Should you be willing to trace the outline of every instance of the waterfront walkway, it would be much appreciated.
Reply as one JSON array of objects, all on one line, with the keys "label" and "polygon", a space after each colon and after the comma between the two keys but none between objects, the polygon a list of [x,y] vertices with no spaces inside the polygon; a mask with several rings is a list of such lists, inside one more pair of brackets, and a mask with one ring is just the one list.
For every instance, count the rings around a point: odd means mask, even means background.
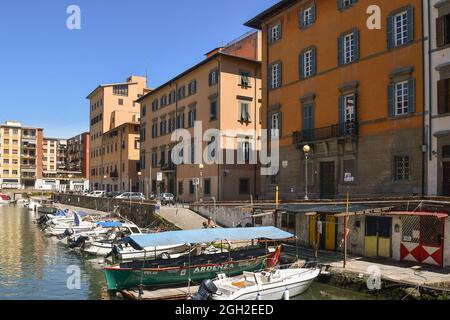
[{"label": "waterfront walkway", "polygon": [[155,212],[164,219],[170,222],[182,230],[186,230],[199,229],[203,228],[203,223],[208,221],[205,218],[187,208],[183,207],[181,204],[176,206],[161,206],[160,210]]},{"label": "waterfront walkway", "polygon": [[[343,267],[343,254],[340,252],[333,252],[320,250],[318,254],[318,262],[327,266],[330,273],[341,273],[348,276],[358,278],[362,278],[373,275],[374,271],[380,270],[382,280],[414,286],[420,286],[433,288],[450,290],[450,269],[447,269],[408,262],[399,262],[387,259],[373,259],[349,255],[347,265],[345,269]],[[308,260],[315,260],[312,248],[300,247],[298,251],[299,259]],[[295,247],[287,246],[286,251],[290,256],[295,255]]]}]

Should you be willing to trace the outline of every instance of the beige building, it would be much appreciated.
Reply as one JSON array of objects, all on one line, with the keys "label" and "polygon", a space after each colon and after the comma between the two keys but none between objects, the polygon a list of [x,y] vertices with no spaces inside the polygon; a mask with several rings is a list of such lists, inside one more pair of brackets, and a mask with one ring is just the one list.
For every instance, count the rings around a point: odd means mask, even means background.
[{"label": "beige building", "polygon": [[21,122],[11,121],[7,121],[5,124],[0,126],[0,189],[13,189],[29,187],[33,188],[37,179],[42,178],[42,148],[43,130],[39,128],[31,128],[22,126]]},{"label": "beige building", "polygon": [[[141,105],[141,166],[144,173],[141,182],[141,188],[145,193],[169,192],[175,194],[180,201],[208,200],[214,198],[218,201],[229,200],[248,200],[252,194],[258,193],[259,185],[259,173],[257,164],[250,164],[249,158],[252,150],[258,149],[258,140],[253,136],[260,137],[261,74],[260,34],[256,32],[247,34],[225,46],[209,52],[204,60],[137,100]],[[208,164],[201,155],[210,143],[193,144],[183,152],[196,153],[201,152],[194,164],[186,163],[175,166],[172,161],[171,154],[175,144],[171,137],[174,130],[184,128],[194,137],[194,124],[201,121],[203,134],[209,129],[234,129],[243,131],[242,136],[227,138],[229,145],[225,146],[224,139],[221,139],[221,150],[213,158],[228,151],[237,159],[240,154],[246,163],[225,165],[218,163]],[[250,129],[257,134],[250,136],[246,134]],[[158,174],[162,174],[162,181],[157,181]]]},{"label": "beige building", "polygon": [[139,122],[127,122],[103,134],[103,145],[105,148],[105,153],[103,156],[103,162],[104,172],[103,183],[106,191],[133,191],[137,192],[139,188],[139,178],[138,173],[140,169],[139,164],[140,149],[139,146]]},{"label": "beige building", "polygon": [[149,91],[146,88],[146,77],[131,76],[123,83],[106,84],[100,85],[88,95],[90,103],[90,178],[91,190],[104,190],[106,187],[105,179],[106,171],[106,163],[104,162],[106,153],[106,147],[103,143],[103,135],[108,132],[128,122],[139,122],[140,118],[140,105],[135,101],[140,97]]}]

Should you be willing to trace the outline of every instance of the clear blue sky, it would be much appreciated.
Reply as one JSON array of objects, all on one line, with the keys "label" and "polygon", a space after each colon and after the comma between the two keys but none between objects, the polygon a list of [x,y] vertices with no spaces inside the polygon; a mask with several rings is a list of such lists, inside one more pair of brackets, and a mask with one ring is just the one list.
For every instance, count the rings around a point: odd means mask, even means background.
[{"label": "clear blue sky", "polygon": [[[27,125],[44,127],[46,136],[66,138],[87,130],[89,122],[89,103],[84,97],[99,84],[122,81],[131,74],[142,75],[148,70],[149,86],[154,87],[171,78],[202,59],[204,53],[241,35],[249,30],[243,23],[276,2],[276,0],[196,0],[192,1],[178,0],[74,0],[70,1],[60,0],[16,0],[1,2],[0,10],[0,121],[17,120]],[[67,30],[66,25],[66,9],[71,3],[81,7],[81,30]]]}]

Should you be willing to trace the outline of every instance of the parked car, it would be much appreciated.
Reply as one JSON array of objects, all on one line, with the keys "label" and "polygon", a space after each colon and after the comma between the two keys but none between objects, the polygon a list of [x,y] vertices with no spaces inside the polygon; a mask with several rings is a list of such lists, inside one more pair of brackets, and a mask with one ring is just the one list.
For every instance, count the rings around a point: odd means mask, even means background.
[{"label": "parked car", "polygon": [[116,198],[122,194],[122,192],[114,191],[116,192],[110,192],[106,193],[106,197],[109,198]]},{"label": "parked car", "polygon": [[146,200],[146,198],[142,193],[132,192],[125,192],[115,198],[117,199],[135,200],[137,200],[141,201],[142,200]]},{"label": "parked car", "polygon": [[88,195],[88,196],[98,198],[104,197],[105,195],[105,191],[94,191],[89,194]]},{"label": "parked car", "polygon": [[175,205],[175,198],[173,194],[169,193],[162,193],[160,196],[160,200],[162,205],[169,205],[167,204]]}]

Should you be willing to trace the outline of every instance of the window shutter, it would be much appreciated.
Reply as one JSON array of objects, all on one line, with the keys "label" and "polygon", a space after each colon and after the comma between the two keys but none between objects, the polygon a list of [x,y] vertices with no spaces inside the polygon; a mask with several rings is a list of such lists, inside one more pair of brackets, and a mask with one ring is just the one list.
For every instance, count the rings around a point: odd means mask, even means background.
[{"label": "window shutter", "polygon": [[343,0],[337,0],[337,6],[339,10],[342,10],[343,8]]},{"label": "window shutter", "polygon": [[443,16],[437,19],[436,20],[436,35],[437,47],[440,47],[445,45],[445,16]]},{"label": "window shutter", "polygon": [[272,81],[272,76],[273,64],[269,65],[267,72],[268,72],[267,76],[268,80],[268,88],[271,89],[273,88]]},{"label": "window shutter", "polygon": [[305,24],[304,23],[304,10],[301,10],[299,16],[299,20],[300,20],[299,22],[300,28],[304,28]]},{"label": "window shutter", "polygon": [[343,95],[342,94],[339,98],[339,122],[340,124],[344,124],[345,122],[345,96]]},{"label": "window shutter", "polygon": [[268,35],[267,33],[268,39],[267,38],[268,44],[272,44],[273,41],[272,36],[272,27],[268,27]]},{"label": "window shutter", "polygon": [[299,56],[299,73],[300,79],[304,79],[304,67],[303,63],[304,59],[304,53],[301,53]]},{"label": "window shutter", "polygon": [[449,100],[449,88],[450,80],[448,79],[445,79],[438,81],[438,114],[442,114],[447,113],[450,106],[448,104],[450,103]]},{"label": "window shutter", "polygon": [[388,103],[389,117],[394,117],[395,115],[395,109],[394,111],[395,105],[394,100],[395,84],[390,84],[388,87]]},{"label": "window shutter", "polygon": [[316,75],[317,71],[316,56],[316,51],[317,51],[315,47],[313,47],[312,50],[312,74],[315,75]]},{"label": "window shutter", "polygon": [[413,7],[409,7],[407,10],[408,28],[408,41],[411,42],[414,40],[414,9]]},{"label": "window shutter", "polygon": [[282,135],[282,112],[280,112],[282,111],[278,112],[279,126],[279,136],[281,139]]},{"label": "window shutter", "polygon": [[277,64],[279,64],[278,73],[278,86],[276,87],[281,87],[282,83],[282,63],[281,61]]},{"label": "window shutter", "polygon": [[316,4],[314,3],[311,8],[312,23],[314,23],[316,20]]},{"label": "window shutter", "polygon": [[410,113],[414,113],[416,112],[415,103],[416,102],[415,95],[416,97],[415,90],[415,81],[414,79],[410,79],[409,81],[408,79],[408,112]]},{"label": "window shutter", "polygon": [[360,54],[360,43],[359,30],[357,30],[354,32],[355,42],[355,60],[359,60]]},{"label": "window shutter", "polygon": [[338,38],[338,64],[340,65],[344,64],[344,59],[343,61],[344,56],[343,49],[343,40],[344,38],[342,36]]},{"label": "window shutter", "polygon": [[387,19],[387,41],[388,49],[392,49],[394,46],[394,17],[393,15],[389,15]]},{"label": "window shutter", "polygon": [[268,132],[267,130],[268,139],[270,139],[272,135],[271,133],[272,129],[272,114],[269,113],[268,115],[267,124]]},{"label": "window shutter", "polygon": [[358,98],[358,94],[356,91],[354,94],[354,107],[355,121],[357,124],[358,120],[358,105],[359,103]]}]

